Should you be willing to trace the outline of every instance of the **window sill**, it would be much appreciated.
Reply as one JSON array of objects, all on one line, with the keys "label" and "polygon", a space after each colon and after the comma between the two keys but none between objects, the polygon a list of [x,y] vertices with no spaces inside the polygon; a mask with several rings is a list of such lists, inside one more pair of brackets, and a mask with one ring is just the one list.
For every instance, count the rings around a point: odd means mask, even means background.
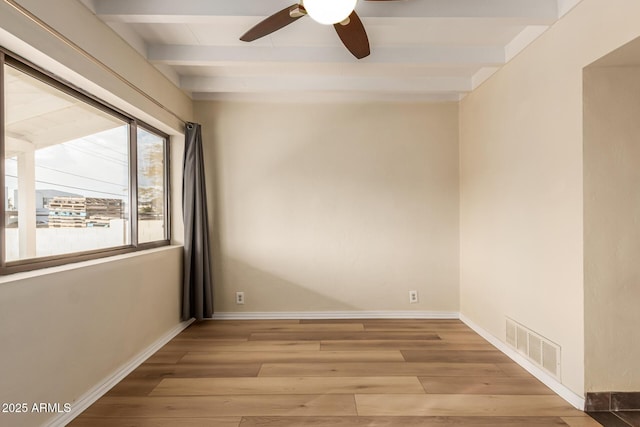
[{"label": "window sill", "polygon": [[10,283],[32,278],[40,277],[63,272],[93,267],[93,266],[105,264],[138,257],[143,257],[155,253],[182,249],[183,245],[168,245],[155,248],[136,251],[128,253],[98,258],[90,260],[69,263],[63,265],[22,272],[8,274],[4,276],[0,276],[0,284]]}]

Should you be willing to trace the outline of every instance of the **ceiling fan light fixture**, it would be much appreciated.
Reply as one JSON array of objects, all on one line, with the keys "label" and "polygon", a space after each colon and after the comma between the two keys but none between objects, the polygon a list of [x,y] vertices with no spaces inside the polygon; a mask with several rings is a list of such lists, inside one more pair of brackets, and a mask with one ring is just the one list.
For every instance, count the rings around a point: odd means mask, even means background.
[{"label": "ceiling fan light fixture", "polygon": [[354,10],[357,2],[357,0],[304,0],[303,4],[309,16],[317,22],[326,25],[333,25],[341,22],[348,18]]}]

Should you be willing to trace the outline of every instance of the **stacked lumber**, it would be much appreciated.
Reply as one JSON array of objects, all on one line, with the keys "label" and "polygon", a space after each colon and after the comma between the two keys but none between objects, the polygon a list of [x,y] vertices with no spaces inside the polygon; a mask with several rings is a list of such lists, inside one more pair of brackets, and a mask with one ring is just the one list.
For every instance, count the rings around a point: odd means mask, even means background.
[{"label": "stacked lumber", "polygon": [[86,227],[86,198],[70,197],[56,197],[49,202],[49,212],[48,223],[49,227],[58,228],[82,228]]},{"label": "stacked lumber", "polygon": [[97,227],[109,227],[111,219],[118,218],[123,218],[123,201],[118,199],[93,198],[77,197],[54,197],[49,203],[48,227],[57,228],[74,228]]}]

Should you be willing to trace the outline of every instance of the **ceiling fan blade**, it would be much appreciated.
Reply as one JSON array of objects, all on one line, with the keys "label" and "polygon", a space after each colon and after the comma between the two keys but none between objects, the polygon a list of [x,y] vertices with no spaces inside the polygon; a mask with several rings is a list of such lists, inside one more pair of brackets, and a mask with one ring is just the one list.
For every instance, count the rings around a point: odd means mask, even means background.
[{"label": "ceiling fan blade", "polygon": [[298,3],[296,3],[276,13],[265,19],[253,27],[243,35],[240,38],[241,41],[249,42],[265,36],[282,28],[292,23],[303,16],[305,14],[293,14],[294,16],[290,13],[300,7]]},{"label": "ceiling fan blade", "polygon": [[349,23],[338,23],[333,25],[338,35],[347,49],[358,59],[362,59],[370,54],[370,49],[368,37],[362,22],[354,10],[347,20]]}]

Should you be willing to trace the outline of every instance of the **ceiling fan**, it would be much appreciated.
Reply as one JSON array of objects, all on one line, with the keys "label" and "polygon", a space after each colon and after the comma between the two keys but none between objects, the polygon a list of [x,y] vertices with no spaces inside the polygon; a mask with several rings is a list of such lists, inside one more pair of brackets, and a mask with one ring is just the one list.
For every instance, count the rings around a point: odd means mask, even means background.
[{"label": "ceiling fan", "polygon": [[[370,54],[370,48],[367,34],[360,18],[354,10],[357,0],[299,0],[299,2],[279,11],[260,22],[239,38],[243,41],[250,42],[272,33],[290,24],[308,14],[315,20],[323,24],[333,25],[340,39],[347,49],[358,59],[364,58]],[[342,15],[338,12],[337,18],[325,17],[323,13],[327,3],[333,3],[338,9],[342,8]],[[395,0],[366,0],[370,1],[397,1]]]}]

